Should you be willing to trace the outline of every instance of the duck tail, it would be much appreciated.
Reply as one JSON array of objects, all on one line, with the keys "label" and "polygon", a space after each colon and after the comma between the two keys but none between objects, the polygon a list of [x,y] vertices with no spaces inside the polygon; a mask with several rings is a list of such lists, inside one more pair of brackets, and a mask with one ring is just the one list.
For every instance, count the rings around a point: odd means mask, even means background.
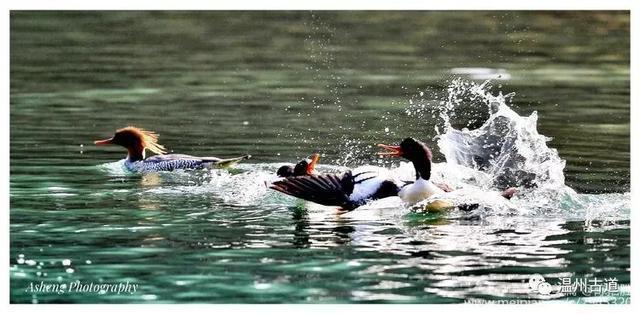
[{"label": "duck tail", "polygon": [[250,159],[252,155],[243,155],[243,156],[232,158],[225,159],[221,159],[217,158],[209,160],[211,162],[210,167],[211,168],[227,168],[235,166],[238,163],[244,160]]}]

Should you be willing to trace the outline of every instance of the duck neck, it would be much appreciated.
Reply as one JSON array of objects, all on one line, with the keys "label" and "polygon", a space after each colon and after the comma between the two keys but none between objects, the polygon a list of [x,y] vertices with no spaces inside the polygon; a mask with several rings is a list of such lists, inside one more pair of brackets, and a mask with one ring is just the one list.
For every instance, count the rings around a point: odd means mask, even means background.
[{"label": "duck neck", "polygon": [[139,147],[127,147],[128,153],[127,158],[130,162],[134,162],[144,160],[145,158],[145,148],[143,147],[137,146]]},{"label": "duck neck", "polygon": [[430,179],[431,171],[431,161],[426,158],[418,160],[412,160],[416,173],[416,180],[421,179],[428,181]]}]

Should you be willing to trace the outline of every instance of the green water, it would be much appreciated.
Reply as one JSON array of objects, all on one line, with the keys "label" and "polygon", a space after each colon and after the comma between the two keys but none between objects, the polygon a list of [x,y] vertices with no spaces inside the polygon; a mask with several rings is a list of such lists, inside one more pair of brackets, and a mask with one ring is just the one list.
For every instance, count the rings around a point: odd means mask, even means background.
[{"label": "green water", "polygon": [[[630,222],[628,205],[630,147],[629,14],[622,12],[346,12],[11,12],[10,175],[10,299],[12,303],[126,303],[130,302],[285,303],[387,302],[460,303],[466,300],[546,299],[521,287],[537,272],[554,284],[559,278],[616,278],[622,286],[630,281]],[[510,106],[523,115],[539,112],[538,132],[554,139],[550,143],[566,161],[566,184],[599,205],[597,215],[553,207],[535,216],[491,216],[475,220],[408,214],[396,208],[361,210],[345,216],[265,190],[263,182],[280,162],[290,162],[316,151],[325,154],[321,163],[348,166],[375,162],[373,143],[395,143],[408,135],[420,138],[435,148],[435,121],[407,116],[404,111],[413,99],[443,100],[449,79],[459,76],[481,82],[487,77],[467,74],[481,66],[503,75],[492,83],[494,92],[515,93]],[[162,143],[173,152],[226,157],[249,153],[254,157],[238,170],[137,176],[124,175],[113,162],[125,157],[122,148],[93,147],[92,140],[109,137],[116,128],[132,124],[156,131]],[[136,293],[50,293],[26,291],[31,283],[68,284],[77,280],[86,283],[137,283]],[[574,302],[597,302],[601,299],[574,297]],[[624,302],[625,298],[608,298],[606,302]]]}]

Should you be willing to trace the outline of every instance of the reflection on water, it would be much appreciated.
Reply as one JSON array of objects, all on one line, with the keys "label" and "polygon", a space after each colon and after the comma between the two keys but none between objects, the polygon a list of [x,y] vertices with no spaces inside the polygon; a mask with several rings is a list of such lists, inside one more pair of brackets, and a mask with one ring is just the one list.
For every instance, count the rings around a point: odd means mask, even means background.
[{"label": "reflection on water", "polygon": [[[615,12],[289,12],[63,12],[11,12],[11,57],[10,246],[11,303],[109,302],[392,302],[457,303],[472,299],[557,299],[532,292],[526,283],[536,272],[552,283],[561,278],[616,278],[622,286],[630,282],[629,107],[629,15]],[[375,143],[393,143],[411,134],[435,148],[438,174],[459,185],[469,184],[470,173],[443,164],[447,153],[437,152],[436,135],[443,134],[442,117],[430,110],[449,100],[451,75],[480,80],[492,78],[493,92],[517,93],[506,98],[508,105],[524,118],[537,110],[537,131],[554,139],[548,143],[566,163],[562,182],[576,191],[555,199],[544,193],[515,199],[516,209],[440,215],[419,213],[403,208],[395,198],[378,201],[345,215],[336,215],[332,209],[292,199],[265,187],[280,163],[294,161],[315,151],[323,154],[319,171],[336,171],[364,163],[390,167],[411,178],[410,166],[372,157]],[[128,175],[117,161],[125,156],[120,148],[95,148],[91,142],[129,123],[159,132],[161,143],[178,153],[223,156],[251,153],[255,158],[230,172],[224,170]],[[30,282],[67,283],[72,281],[140,284],[135,294],[53,294],[24,292]],[[481,98],[461,101],[447,116],[456,128],[481,126],[487,117]]]}]

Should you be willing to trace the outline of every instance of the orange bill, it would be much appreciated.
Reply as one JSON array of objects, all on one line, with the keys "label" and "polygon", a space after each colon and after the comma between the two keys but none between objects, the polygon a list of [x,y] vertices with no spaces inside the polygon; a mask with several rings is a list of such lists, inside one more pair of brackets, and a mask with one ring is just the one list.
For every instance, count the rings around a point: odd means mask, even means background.
[{"label": "orange bill", "polygon": [[377,153],[378,155],[383,156],[399,157],[403,155],[403,152],[400,146],[394,146],[382,144],[378,144],[377,146],[382,148],[386,150],[386,151]]},{"label": "orange bill", "polygon": [[310,175],[314,172],[315,168],[316,165],[319,159],[319,154],[315,153],[316,154],[311,155],[311,160],[308,164],[306,171],[308,175]]},{"label": "orange bill", "polygon": [[98,140],[94,141],[94,144],[97,145],[105,145],[112,144],[112,139],[107,139],[103,140]]}]

